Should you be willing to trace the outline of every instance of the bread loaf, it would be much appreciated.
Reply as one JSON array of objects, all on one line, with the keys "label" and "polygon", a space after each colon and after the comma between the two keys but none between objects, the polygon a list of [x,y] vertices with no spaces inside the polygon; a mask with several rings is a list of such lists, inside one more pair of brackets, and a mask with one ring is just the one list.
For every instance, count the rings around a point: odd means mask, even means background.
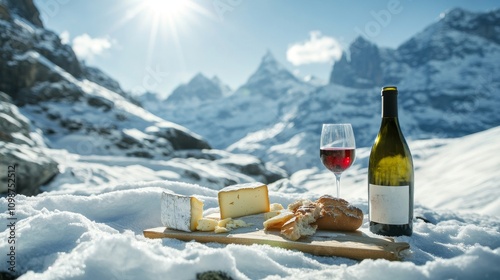
[{"label": "bread loaf", "polygon": [[302,200],[289,205],[288,209],[293,211],[294,215],[291,219],[286,222],[281,228],[281,234],[291,240],[297,240],[302,237],[313,235],[316,231],[318,225],[314,224],[319,216],[321,209],[317,207],[316,203],[306,200]]},{"label": "bread loaf", "polygon": [[328,195],[324,195],[314,202],[307,200],[299,200],[294,202],[289,205],[287,210],[283,210],[279,215],[272,217],[264,222],[264,227],[266,230],[273,229],[280,229],[281,234],[287,238],[295,241],[302,237],[313,235],[317,229],[339,231],[355,231],[362,225],[363,217],[363,212],[358,208],[350,204],[343,199],[333,197]]},{"label": "bread loaf", "polygon": [[338,231],[355,231],[362,225],[363,219],[363,212],[358,208],[350,204],[346,200],[339,198],[335,198],[328,195],[324,195],[317,200],[316,203],[321,210],[320,215],[316,222],[319,229]]}]

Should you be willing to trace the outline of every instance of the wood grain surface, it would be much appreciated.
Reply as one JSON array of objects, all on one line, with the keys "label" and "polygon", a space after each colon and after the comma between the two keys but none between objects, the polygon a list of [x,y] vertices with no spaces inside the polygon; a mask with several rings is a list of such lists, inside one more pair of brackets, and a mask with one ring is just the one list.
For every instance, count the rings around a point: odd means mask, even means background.
[{"label": "wood grain surface", "polygon": [[409,244],[404,242],[394,242],[389,238],[376,238],[368,236],[360,231],[352,232],[343,232],[317,231],[313,236],[300,239],[296,241],[291,241],[281,236],[278,231],[267,231],[254,227],[246,228],[242,228],[226,233],[216,234],[213,232],[186,232],[168,229],[164,227],[159,227],[148,229],[143,231],[144,236],[148,238],[173,238],[185,241],[195,241],[203,243],[214,242],[225,244],[241,244],[245,245],[262,244],[293,250],[297,250],[314,255],[325,256],[333,256],[344,257],[358,260],[367,259],[373,259],[402,260],[401,252],[410,248]]}]

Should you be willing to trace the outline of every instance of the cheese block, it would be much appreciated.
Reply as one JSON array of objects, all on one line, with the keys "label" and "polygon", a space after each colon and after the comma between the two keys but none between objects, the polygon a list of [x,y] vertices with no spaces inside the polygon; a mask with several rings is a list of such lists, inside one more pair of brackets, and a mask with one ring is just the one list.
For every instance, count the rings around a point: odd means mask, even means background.
[{"label": "cheese block", "polygon": [[260,183],[250,183],[246,184],[240,184],[227,187],[220,190],[218,194],[218,199],[220,211],[221,219],[232,218],[255,214],[269,212],[270,206],[267,185]]},{"label": "cheese block", "polygon": [[161,211],[161,220],[164,226],[170,229],[174,229],[188,232],[195,231],[199,220],[203,217],[203,202],[192,196],[186,196],[162,192]]}]

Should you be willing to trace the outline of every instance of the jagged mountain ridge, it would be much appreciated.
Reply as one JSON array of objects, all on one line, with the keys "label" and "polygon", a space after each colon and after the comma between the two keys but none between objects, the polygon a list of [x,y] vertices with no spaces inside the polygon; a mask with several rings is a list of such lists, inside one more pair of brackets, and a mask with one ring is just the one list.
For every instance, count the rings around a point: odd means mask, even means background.
[{"label": "jagged mountain ridge", "polygon": [[[333,74],[337,71],[351,73],[344,82],[349,82],[350,88],[333,78],[331,85],[320,88],[305,98],[298,100],[296,114],[287,121],[274,126],[288,128],[277,134],[272,132],[276,128],[267,128],[258,135],[270,135],[256,141],[255,135],[250,135],[231,146],[229,150],[235,152],[249,151],[247,147],[261,146],[267,149],[252,150],[256,155],[279,164],[291,172],[312,166],[321,166],[316,154],[321,128],[320,124],[326,122],[349,122],[353,124],[358,147],[371,146],[380,125],[380,85],[397,85],[400,91],[399,98],[400,119],[403,132],[408,139],[422,139],[436,137],[457,137],[488,129],[500,125],[500,117],[496,112],[500,105],[500,97],[497,93],[500,89],[500,78],[494,73],[500,73],[500,45],[497,40],[499,30],[485,32],[490,36],[476,35],[470,30],[493,30],[488,26],[500,18],[500,10],[483,13],[473,13],[458,9],[453,9],[443,18],[409,40],[395,50],[380,48],[362,38],[355,40],[351,46],[351,61],[348,68],[338,70],[345,65],[342,61],[334,65]],[[287,161],[291,155],[286,149],[293,149],[302,156],[296,163]],[[376,71],[367,71],[371,69],[383,69],[381,77]],[[454,28],[456,22],[462,29]],[[488,25],[482,28],[479,23]],[[469,29],[463,26],[476,26]],[[411,49],[410,45],[419,46]],[[376,65],[380,60],[380,66]]]},{"label": "jagged mountain ridge", "polygon": [[166,104],[175,104],[176,106],[180,103],[186,103],[192,106],[197,106],[208,100],[213,100],[221,98],[230,94],[231,90],[227,85],[223,84],[219,78],[215,76],[211,79],[208,78],[201,73],[197,73],[187,84],[179,85],[167,98],[164,102]]},{"label": "jagged mountain ridge", "polygon": [[[232,94],[215,99],[206,98],[200,103],[171,102],[170,98],[162,102],[160,106],[152,105],[160,101],[148,102],[153,106],[144,105],[157,115],[183,125],[193,131],[198,131],[217,148],[225,148],[252,132],[256,132],[263,128],[271,126],[287,116],[292,109],[297,99],[311,92],[316,87],[297,78],[275,59],[271,52],[266,52],[255,72],[250,76],[247,82]],[[206,92],[198,90],[197,96],[203,96]],[[196,87],[191,88],[189,92],[196,92]],[[149,95],[143,98],[153,98]]]},{"label": "jagged mountain ridge", "polygon": [[455,8],[446,13],[440,20],[432,24],[402,44],[396,49],[380,48],[362,37],[358,37],[349,47],[349,55],[344,51],[340,60],[334,65],[329,82],[349,87],[360,88],[381,87],[388,84],[399,84],[404,76],[414,68],[422,67],[431,62],[443,62],[455,58],[462,59],[470,55],[484,56],[489,52],[488,45],[492,44],[498,46],[500,42],[500,32],[496,26],[500,25],[500,14],[499,9],[484,13],[474,13],[459,8]]},{"label": "jagged mountain ridge", "polygon": [[[178,121],[196,131],[220,147],[228,147],[229,151],[250,153],[277,164],[291,172],[310,166],[319,166],[316,149],[322,122],[353,122],[358,147],[371,146],[380,125],[380,86],[395,85],[400,89],[400,119],[404,134],[410,139],[418,139],[436,137],[458,137],[500,125],[500,116],[495,113],[500,104],[500,97],[495,94],[500,88],[500,78],[494,73],[500,73],[500,65],[495,61],[500,61],[499,28],[494,28],[500,21],[500,9],[484,13],[476,13],[454,8],[438,21],[429,26],[396,49],[381,48],[359,36],[351,45],[349,59],[346,53],[334,64],[330,84],[316,87],[303,83],[297,79],[285,68],[272,63],[269,54],[265,55],[258,69],[234,95],[219,102],[225,105],[213,106],[209,104],[190,114],[183,123],[179,114]],[[250,121],[254,126],[246,126]],[[256,106],[254,110],[247,107]]]}]

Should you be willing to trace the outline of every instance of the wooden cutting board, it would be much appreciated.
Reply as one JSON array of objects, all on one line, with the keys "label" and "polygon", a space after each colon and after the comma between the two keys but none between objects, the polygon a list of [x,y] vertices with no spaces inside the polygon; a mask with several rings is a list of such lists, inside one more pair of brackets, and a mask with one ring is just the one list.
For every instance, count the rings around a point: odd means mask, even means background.
[{"label": "wooden cutting board", "polygon": [[369,236],[360,231],[352,232],[317,231],[313,236],[293,241],[287,239],[280,235],[279,231],[275,230],[266,231],[262,229],[262,222],[258,223],[251,227],[236,229],[230,232],[217,234],[213,232],[186,232],[168,229],[164,227],[151,228],[143,231],[144,236],[148,238],[173,238],[185,241],[195,241],[203,243],[214,242],[225,244],[240,244],[244,245],[259,244],[266,244],[271,246],[294,250],[298,250],[303,252],[321,256],[333,256],[344,257],[358,260],[367,259],[373,259],[402,260],[401,252],[410,248],[409,244],[404,242],[395,242],[390,238],[377,238]]}]

